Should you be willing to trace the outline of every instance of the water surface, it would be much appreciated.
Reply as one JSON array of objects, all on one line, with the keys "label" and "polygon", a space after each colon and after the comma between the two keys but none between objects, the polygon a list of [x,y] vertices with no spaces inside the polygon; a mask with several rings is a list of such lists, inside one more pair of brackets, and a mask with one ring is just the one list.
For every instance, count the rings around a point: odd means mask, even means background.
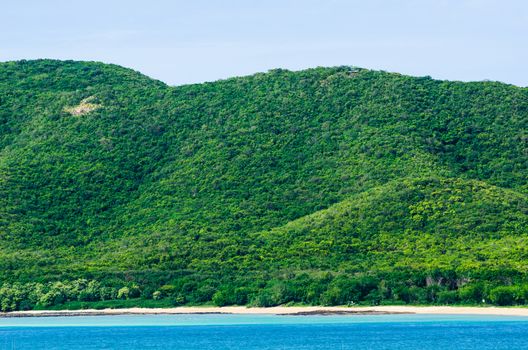
[{"label": "water surface", "polygon": [[40,317],[24,318],[0,318],[0,349],[74,349],[281,349],[440,349],[528,349],[528,318],[517,317],[421,315],[310,316],[241,315],[129,315],[121,316]]}]

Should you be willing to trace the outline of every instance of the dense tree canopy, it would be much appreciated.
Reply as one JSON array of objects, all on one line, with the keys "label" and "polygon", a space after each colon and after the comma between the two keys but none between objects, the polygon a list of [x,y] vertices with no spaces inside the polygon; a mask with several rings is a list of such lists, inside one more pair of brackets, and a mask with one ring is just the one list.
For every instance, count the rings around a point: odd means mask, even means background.
[{"label": "dense tree canopy", "polygon": [[210,83],[171,87],[123,67],[90,62],[39,60],[0,63],[0,305],[3,310],[92,302],[137,305],[149,301],[169,305],[196,303],[271,305],[292,302],[319,304],[374,303],[469,303],[524,304],[528,299],[528,89],[492,82],[449,82],[350,67],[319,68],[296,72],[277,70]]}]

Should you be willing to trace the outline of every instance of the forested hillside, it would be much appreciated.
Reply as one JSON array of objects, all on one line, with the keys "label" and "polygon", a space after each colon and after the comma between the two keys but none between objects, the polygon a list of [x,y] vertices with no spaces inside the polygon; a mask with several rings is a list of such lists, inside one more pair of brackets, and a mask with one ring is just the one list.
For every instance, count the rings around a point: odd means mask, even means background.
[{"label": "forested hillside", "polygon": [[319,68],[296,72],[277,70],[210,83],[171,87],[123,67],[90,62],[39,60],[0,63],[0,310],[36,308],[139,305],[244,304],[267,306],[289,303],[338,305],[352,303],[492,303],[504,305],[528,303],[528,89],[494,82],[449,82],[350,67]]}]

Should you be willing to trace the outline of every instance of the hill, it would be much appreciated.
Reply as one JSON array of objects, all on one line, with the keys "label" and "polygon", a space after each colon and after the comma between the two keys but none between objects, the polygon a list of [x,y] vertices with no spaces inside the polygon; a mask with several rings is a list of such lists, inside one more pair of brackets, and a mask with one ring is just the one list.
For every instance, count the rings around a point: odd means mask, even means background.
[{"label": "hill", "polygon": [[0,63],[0,290],[0,304],[3,310],[40,307],[67,307],[83,301],[121,305],[201,303],[271,305],[293,302],[320,304],[367,303],[446,303],[487,301],[502,304],[525,303],[528,299],[527,252],[528,224],[528,89],[492,82],[449,82],[350,67],[319,68],[296,72],[277,70],[210,83],[172,87],[123,67],[91,62],[40,60]]}]

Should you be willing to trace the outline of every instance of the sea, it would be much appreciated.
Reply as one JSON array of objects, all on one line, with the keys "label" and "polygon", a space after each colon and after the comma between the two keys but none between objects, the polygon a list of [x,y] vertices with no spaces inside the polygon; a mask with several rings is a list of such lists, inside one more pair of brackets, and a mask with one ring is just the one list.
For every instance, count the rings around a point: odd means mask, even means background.
[{"label": "sea", "polygon": [[195,315],[133,315],[111,316],[46,317],[0,318],[0,349],[30,349],[34,350],[75,349],[190,349],[218,349],[293,349],[297,350],[308,349],[406,349],[528,349],[528,317],[516,317],[456,315],[419,315],[409,314],[387,315],[318,315],[302,316],[199,314]]}]

